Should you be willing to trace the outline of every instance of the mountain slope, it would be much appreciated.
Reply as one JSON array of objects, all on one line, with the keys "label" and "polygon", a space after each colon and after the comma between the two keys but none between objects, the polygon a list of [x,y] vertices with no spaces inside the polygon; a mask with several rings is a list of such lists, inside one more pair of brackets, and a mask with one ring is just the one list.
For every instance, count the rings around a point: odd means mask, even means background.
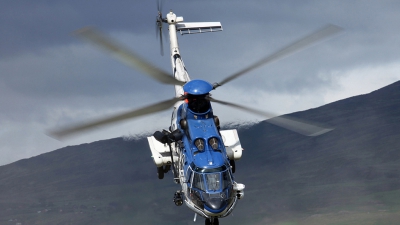
[{"label": "mountain slope", "polygon": [[[245,128],[239,128],[239,135],[245,151],[243,157],[237,164],[236,180],[246,185],[245,198],[239,202],[232,216],[220,220],[221,224],[381,224],[393,224],[400,219],[400,176],[399,172],[400,154],[400,81],[393,84],[368,94],[346,99],[317,108],[291,114],[295,118],[313,121],[336,128],[332,132],[316,137],[305,137],[264,122]],[[145,138],[138,140],[124,141],[121,137],[77,146],[72,146],[0,167],[0,224],[10,224],[18,222],[26,224],[188,224],[193,217],[193,213],[185,207],[175,207],[172,201],[173,193],[180,187],[172,182],[171,175],[162,180],[156,179],[156,170]]]},{"label": "mountain slope", "polygon": [[[336,129],[331,132],[317,137],[303,137],[272,126],[264,122],[250,128],[247,134],[241,136],[241,140],[249,151],[246,151],[242,163],[246,162],[249,165],[254,165],[254,176],[256,180],[263,176],[267,181],[256,185],[260,193],[265,192],[267,197],[254,196],[253,202],[258,200],[260,205],[272,218],[280,214],[287,219],[287,214],[301,213],[304,220],[309,215],[324,213],[331,213],[334,207],[336,213],[350,209],[363,212],[387,212],[398,208],[400,201],[399,161],[400,157],[400,81],[386,87],[366,95],[358,96],[332,103],[318,108],[292,114],[293,117],[311,120],[330,125]],[[251,138],[261,136],[267,135],[269,138]],[[304,224],[313,224],[308,219]],[[316,217],[316,224],[322,224]],[[303,220],[295,219],[298,223]],[[354,224],[368,224],[362,222]],[[371,218],[365,220],[372,222]],[[392,214],[396,219],[400,218]]]}]

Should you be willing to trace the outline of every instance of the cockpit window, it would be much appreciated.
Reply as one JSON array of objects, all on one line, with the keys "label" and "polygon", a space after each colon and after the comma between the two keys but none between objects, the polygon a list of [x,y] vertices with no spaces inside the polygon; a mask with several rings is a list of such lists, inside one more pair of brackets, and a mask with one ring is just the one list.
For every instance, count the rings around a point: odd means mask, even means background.
[{"label": "cockpit window", "polygon": [[191,179],[192,187],[203,191],[215,191],[224,190],[230,186],[232,185],[232,179],[230,173],[228,169],[225,170],[221,172],[213,172],[205,173],[201,171],[201,172],[192,171],[192,177]]},{"label": "cockpit window", "polygon": [[222,212],[227,206],[232,205],[235,198],[236,192],[233,189],[232,179],[229,168],[219,172],[211,172],[207,173],[193,171],[191,179],[192,183],[191,187],[189,191],[188,197],[197,207],[218,212]]},{"label": "cockpit window", "polygon": [[231,177],[228,170],[227,170],[223,172],[222,173],[223,189],[227,188],[228,186],[232,184],[232,182]]},{"label": "cockpit window", "polygon": [[196,173],[195,171],[193,179],[193,184],[192,184],[194,188],[195,188],[205,191],[205,187],[203,177],[201,173]]},{"label": "cockpit window", "polygon": [[220,190],[222,187],[222,191],[223,190],[230,186],[232,183],[232,181],[228,170],[225,171],[221,173],[207,173],[205,174],[207,186],[207,190],[212,191]]},{"label": "cockpit window", "polygon": [[220,189],[221,182],[220,181],[220,173],[208,173],[210,174],[205,174],[206,178],[207,185],[207,189],[210,190],[215,191]]}]

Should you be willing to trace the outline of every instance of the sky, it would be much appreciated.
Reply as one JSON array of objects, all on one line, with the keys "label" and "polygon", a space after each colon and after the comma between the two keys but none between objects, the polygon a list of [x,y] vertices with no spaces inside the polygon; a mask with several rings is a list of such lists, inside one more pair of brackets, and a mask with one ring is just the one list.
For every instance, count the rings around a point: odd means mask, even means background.
[{"label": "sky", "polygon": [[[168,42],[164,42],[165,55],[161,57],[159,42],[156,38],[155,23],[157,12],[156,1],[100,0],[76,1],[15,0],[0,2],[0,156],[0,166],[41,154],[63,147],[118,137],[135,137],[169,127],[171,110],[131,120],[83,134],[61,142],[46,135],[49,130],[119,113],[171,98],[175,94],[172,86],[160,84],[139,72],[128,67],[98,48],[71,35],[75,30],[88,26],[93,26],[110,36],[162,70],[171,71]],[[393,0],[372,1],[316,0],[257,0],[239,1],[233,0],[203,1],[165,0],[163,4],[163,15],[171,10],[187,22],[222,22],[223,32],[178,36],[179,45],[182,57],[191,78],[217,82],[298,39],[328,24],[340,25],[345,31],[334,37],[281,60],[257,69],[212,92],[212,97],[279,114],[284,114],[317,107],[356,95],[365,94],[400,80],[400,31],[397,27],[400,22],[400,2]],[[219,116],[221,123],[252,123],[266,119],[261,117],[215,104],[214,113]],[[143,149],[143,154],[151,155],[148,149]]]}]

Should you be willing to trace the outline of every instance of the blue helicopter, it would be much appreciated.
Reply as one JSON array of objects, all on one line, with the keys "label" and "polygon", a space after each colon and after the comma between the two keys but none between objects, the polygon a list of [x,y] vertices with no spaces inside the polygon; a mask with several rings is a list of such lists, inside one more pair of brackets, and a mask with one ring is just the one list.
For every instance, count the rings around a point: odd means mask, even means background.
[{"label": "blue helicopter", "polygon": [[54,131],[49,134],[58,139],[80,132],[101,126],[173,108],[170,129],[155,132],[148,140],[153,159],[157,169],[158,178],[163,180],[165,172],[172,171],[174,182],[181,185],[181,190],[174,193],[174,204],[180,206],[184,204],[195,212],[195,221],[197,215],[204,217],[206,225],[211,224],[215,225],[219,224],[219,218],[228,216],[234,209],[239,199],[243,198],[245,185],[237,182],[233,175],[236,169],[235,161],[239,160],[242,156],[242,149],[238,134],[235,129],[221,131],[219,119],[213,112],[211,102],[221,104],[270,118],[267,122],[307,136],[316,136],[328,132],[332,129],[322,127],[302,122],[283,116],[278,116],[274,114],[215,99],[211,97],[210,92],[232,80],[258,67],[280,59],[339,32],[341,28],[334,25],[329,25],[291,44],[217,83],[212,84],[202,79],[191,80],[182,60],[178,44],[177,33],[186,34],[195,34],[222,31],[221,22],[211,22],[189,23],[184,22],[183,17],[177,17],[171,10],[164,18],[162,15],[160,2],[158,2],[158,14],[156,20],[156,25],[161,47],[161,54],[163,54],[162,30],[163,24],[168,24],[170,44],[170,53],[173,76],[157,68],[105,35],[93,28],[85,28],[77,31],[76,35],[102,48],[115,56],[128,65],[143,72],[161,83],[175,85],[175,97],[146,107],[88,123]]}]

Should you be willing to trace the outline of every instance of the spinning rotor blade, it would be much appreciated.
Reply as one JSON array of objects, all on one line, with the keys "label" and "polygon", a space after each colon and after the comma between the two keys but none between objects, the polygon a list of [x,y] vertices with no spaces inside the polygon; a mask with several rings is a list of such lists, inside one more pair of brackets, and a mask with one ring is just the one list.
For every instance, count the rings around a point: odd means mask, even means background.
[{"label": "spinning rotor blade", "polygon": [[230,81],[248,72],[261,66],[283,58],[287,56],[303,49],[307,47],[331,36],[343,30],[342,28],[335,25],[327,25],[321,29],[291,44],[272,54],[250,66],[226,78],[220,82],[215,84],[215,88],[221,86]]},{"label": "spinning rotor blade", "polygon": [[183,85],[185,83],[177,80],[166,72],[159,69],[142,59],[134,53],[126,48],[120,45],[115,41],[97,31],[93,28],[87,27],[89,28],[84,28],[75,32],[75,34],[82,38],[91,42],[111,53],[122,61],[129,66],[140,70],[146,74],[162,83],[169,84],[179,85]]},{"label": "spinning rotor blade", "polygon": [[318,136],[334,129],[325,128],[309,124],[309,123],[300,122],[293,119],[291,119],[287,116],[278,116],[272,113],[262,111],[227,102],[214,99],[210,97],[208,99],[213,102],[214,102],[229,106],[239,109],[266,117],[271,119],[266,120],[266,122],[270,123],[275,125],[292,131],[303,135],[310,136]]},{"label": "spinning rotor blade", "polygon": [[[163,57],[164,56],[164,52],[163,39],[163,35],[165,35],[163,28],[162,29],[162,22],[158,22],[158,20],[156,24],[157,28],[157,39],[159,39],[160,43],[160,53]],[[159,25],[160,23],[161,25]]]},{"label": "spinning rotor blade", "polygon": [[160,52],[163,57],[164,54],[163,40],[162,35],[163,37],[162,26],[163,21],[162,14],[162,1],[158,0],[157,1],[157,5],[158,15],[156,21],[156,37],[160,39]]},{"label": "spinning rotor blade", "polygon": [[163,1],[161,0],[157,0],[157,8],[158,12],[162,12],[163,5],[162,7],[163,4]]},{"label": "spinning rotor blade", "polygon": [[164,53],[163,41],[162,36],[163,36],[162,33],[162,27],[160,27],[159,22],[160,21],[156,21],[156,38],[160,40],[160,53],[163,57]]},{"label": "spinning rotor blade", "polygon": [[74,134],[92,129],[96,127],[108,125],[117,122],[137,117],[144,115],[150,114],[165,110],[173,106],[177,101],[182,100],[182,98],[174,98],[169,100],[168,100],[157,103],[140,109],[138,109],[124,113],[113,116],[84,124],[75,126],[68,128],[49,132],[49,136],[57,139],[61,139]]}]

